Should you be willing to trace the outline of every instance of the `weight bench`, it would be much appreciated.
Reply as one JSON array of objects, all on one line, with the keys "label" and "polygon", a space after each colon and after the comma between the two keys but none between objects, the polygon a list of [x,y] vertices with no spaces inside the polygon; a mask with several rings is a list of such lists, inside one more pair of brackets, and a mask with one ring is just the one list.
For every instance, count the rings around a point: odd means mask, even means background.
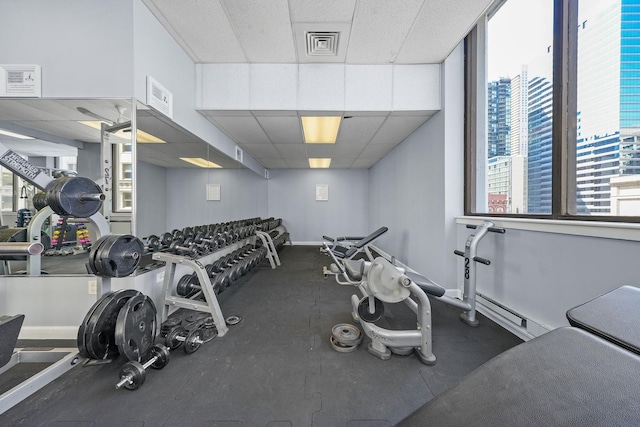
[{"label": "weight bench", "polygon": [[640,322],[638,318],[638,309],[640,305],[640,289],[630,286],[622,286],[574,308],[567,311],[566,315],[570,325],[580,328],[635,353],[640,355]]},{"label": "weight bench", "polygon": [[[352,237],[344,237],[332,238],[327,236],[323,236],[323,239],[334,244],[331,246],[327,245],[324,247],[329,249],[338,259],[352,259],[360,252],[364,251],[371,262],[374,259],[367,246],[372,242],[388,231],[388,227],[381,227],[367,236],[362,238]],[[355,239],[359,239],[354,244]]]},{"label": "weight bench", "polygon": [[437,420],[439,426],[554,426],[559,425],[582,426],[623,426],[640,425],[640,336],[637,309],[640,298],[640,289],[630,286],[623,286],[567,311],[567,316],[571,327],[560,328],[504,352],[475,370],[454,387],[430,401],[399,424],[403,426],[425,425],[431,420]]},{"label": "weight bench", "polygon": [[505,427],[522,426],[640,426],[640,357],[612,343],[578,328],[563,327],[512,348],[490,360],[467,376],[451,389],[434,398],[397,425],[402,426],[415,426],[436,425],[440,427],[479,426]]}]

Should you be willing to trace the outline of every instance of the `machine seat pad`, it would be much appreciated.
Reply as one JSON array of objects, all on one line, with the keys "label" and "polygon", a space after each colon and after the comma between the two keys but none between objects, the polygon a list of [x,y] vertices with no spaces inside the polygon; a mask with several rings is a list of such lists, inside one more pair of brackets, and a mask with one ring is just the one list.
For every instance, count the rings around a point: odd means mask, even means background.
[{"label": "machine seat pad", "polygon": [[491,359],[461,380],[458,384],[431,400],[397,425],[401,427],[435,425],[442,427],[514,427],[564,426],[568,427],[591,426],[640,426],[640,357],[633,353],[578,328],[563,327],[516,346]]},{"label": "machine seat pad", "polygon": [[365,262],[363,259],[355,260],[345,259],[344,264],[347,274],[352,281],[361,281],[363,277],[365,268]]},{"label": "machine seat pad", "polygon": [[436,297],[440,297],[444,295],[446,290],[429,279],[417,273],[410,272],[406,272],[405,275],[426,293]]},{"label": "machine seat pad", "polygon": [[350,248],[344,247],[346,246],[336,245],[335,247],[331,248],[331,250],[336,257],[337,258],[341,258],[341,259],[346,257],[346,253]]},{"label": "machine seat pad", "polygon": [[640,289],[632,286],[622,286],[574,308],[567,311],[566,316],[571,325],[585,330],[637,354],[640,354],[640,322],[638,318],[638,308],[640,304]]}]

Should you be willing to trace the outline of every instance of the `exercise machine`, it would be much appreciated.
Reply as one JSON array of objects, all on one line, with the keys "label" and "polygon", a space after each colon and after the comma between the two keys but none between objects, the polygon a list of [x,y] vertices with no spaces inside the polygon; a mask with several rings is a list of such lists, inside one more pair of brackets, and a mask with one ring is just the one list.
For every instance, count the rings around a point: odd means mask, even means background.
[{"label": "exercise machine", "polygon": [[[431,324],[431,306],[427,295],[440,296],[444,295],[445,289],[428,281],[422,280],[419,275],[410,276],[401,268],[394,265],[381,256],[372,261],[343,259],[341,263],[325,242],[325,248],[333,260],[331,270],[336,270],[335,278],[340,285],[355,285],[360,289],[362,296],[352,295],[351,299],[353,310],[352,315],[355,321],[360,323],[365,333],[371,340],[367,347],[368,352],[383,360],[388,360],[392,354],[407,355],[414,351],[423,363],[429,365],[435,364],[436,358],[432,351]],[[417,316],[417,328],[413,330],[389,330],[373,324],[383,317],[384,311],[383,302],[390,303],[404,302]]]},{"label": "exercise machine", "polygon": [[[373,261],[374,257],[369,248],[370,243],[377,239],[389,230],[387,227],[381,227],[368,235],[360,238],[356,237],[342,237],[332,238],[327,236],[323,236],[324,242],[320,251],[331,255],[336,258],[343,259],[354,259],[360,254],[364,254],[369,261]],[[327,270],[325,266],[323,270],[325,278],[329,275],[339,274],[337,270]]]}]

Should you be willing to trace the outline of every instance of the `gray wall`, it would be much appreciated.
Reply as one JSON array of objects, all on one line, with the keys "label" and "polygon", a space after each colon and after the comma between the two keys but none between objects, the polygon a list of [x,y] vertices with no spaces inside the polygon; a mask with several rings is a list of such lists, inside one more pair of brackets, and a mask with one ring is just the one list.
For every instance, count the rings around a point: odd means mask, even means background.
[{"label": "gray wall", "polygon": [[130,0],[111,0],[107,2],[80,0],[67,0],[60,2],[45,0],[2,0],[0,4],[0,58],[0,64],[36,64],[42,67],[42,96],[54,98],[131,97],[133,90],[131,71],[133,67],[133,19],[132,6]]},{"label": "gray wall", "polygon": [[101,144],[93,143],[84,143],[83,148],[78,150],[77,159],[78,176],[86,177],[98,183],[101,178]]},{"label": "gray wall", "polygon": [[[282,218],[293,242],[320,242],[323,235],[333,236],[346,235],[366,235],[370,233],[368,191],[368,170],[300,170],[293,169],[289,170],[271,170],[268,182],[268,215],[278,218]],[[316,184],[329,184],[328,201],[315,201]]]},{"label": "gray wall", "polygon": [[167,223],[167,201],[169,197],[167,193],[167,169],[139,161],[137,163],[137,193],[136,232],[137,236],[142,237],[148,236],[151,234],[159,235],[168,230]]},{"label": "gray wall", "polygon": [[[168,169],[167,174],[167,200],[166,204],[167,220],[167,230],[203,224],[215,223],[254,217],[267,217],[267,181],[250,170],[242,169],[205,170],[201,169]],[[221,201],[206,201],[206,184],[221,184]]]}]

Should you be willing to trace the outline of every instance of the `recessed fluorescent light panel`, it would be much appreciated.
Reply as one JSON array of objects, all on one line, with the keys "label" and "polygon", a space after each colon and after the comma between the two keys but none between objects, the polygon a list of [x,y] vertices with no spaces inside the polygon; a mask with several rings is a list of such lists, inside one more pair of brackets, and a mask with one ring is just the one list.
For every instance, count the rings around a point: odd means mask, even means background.
[{"label": "recessed fluorescent light panel", "polygon": [[309,158],[309,164],[310,168],[329,168],[331,163],[331,158]]},{"label": "recessed fluorescent light panel", "polygon": [[304,136],[306,143],[315,143],[334,144],[336,141],[341,120],[341,116],[303,116],[301,118]]},{"label": "recessed fluorescent light panel", "polygon": [[206,160],[202,158],[192,158],[180,157],[180,160],[187,162],[202,168],[222,168],[221,166],[213,162]]},{"label": "recessed fluorescent light panel", "polygon": [[20,134],[0,129],[0,134],[3,135],[15,138],[22,139],[34,139],[33,137],[27,136]]},{"label": "recessed fluorescent light panel", "polygon": [[[137,139],[136,139],[138,143],[165,143],[167,142],[146,132],[139,129],[137,131]],[[79,121],[79,123],[98,130],[101,130],[102,121]],[[123,130],[119,130],[112,135],[123,139],[129,141],[130,139],[130,133],[128,133]]]}]

